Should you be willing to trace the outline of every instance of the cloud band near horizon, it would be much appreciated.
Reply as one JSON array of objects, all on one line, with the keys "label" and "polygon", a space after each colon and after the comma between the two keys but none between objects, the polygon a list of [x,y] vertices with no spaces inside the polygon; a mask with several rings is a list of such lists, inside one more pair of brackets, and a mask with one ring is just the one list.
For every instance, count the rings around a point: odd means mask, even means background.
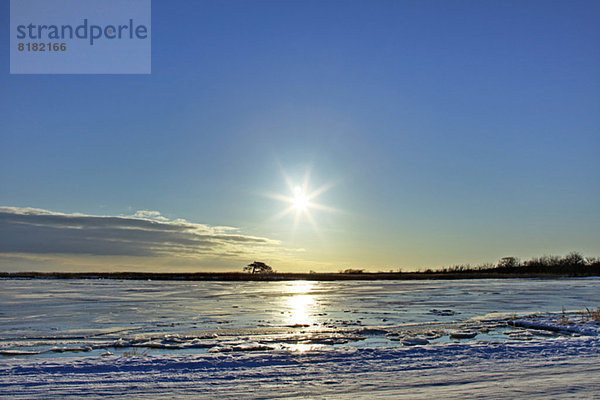
[{"label": "cloud band near horizon", "polygon": [[0,253],[45,254],[107,256],[141,256],[194,257],[199,258],[204,256],[221,257],[242,257],[246,254],[250,257],[260,251],[268,252],[280,248],[280,241],[266,238],[241,234],[237,228],[214,226],[189,222],[181,219],[169,220],[156,211],[141,210],[130,216],[96,216],[92,215],[59,213],[41,209],[0,206]]}]

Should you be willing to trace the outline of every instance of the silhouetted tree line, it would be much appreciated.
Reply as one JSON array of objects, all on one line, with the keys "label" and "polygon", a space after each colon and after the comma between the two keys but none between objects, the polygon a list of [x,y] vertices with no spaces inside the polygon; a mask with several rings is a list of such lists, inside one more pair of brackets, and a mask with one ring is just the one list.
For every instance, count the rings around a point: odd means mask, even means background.
[{"label": "silhouetted tree line", "polygon": [[469,273],[476,272],[480,273],[507,274],[523,275],[524,274],[573,276],[571,277],[600,275],[600,258],[596,257],[585,257],[577,252],[572,252],[564,256],[558,256],[548,255],[523,261],[515,257],[503,257],[496,265],[490,264],[485,264],[474,267],[470,265],[457,265],[436,271],[428,270],[424,273]]},{"label": "silhouetted tree line", "polygon": [[600,257],[585,257],[577,252],[572,252],[565,256],[544,256],[523,261],[515,257],[504,257],[496,264],[489,263],[476,266],[472,266],[468,264],[448,267],[435,270],[430,269],[420,272],[403,272],[399,269],[393,269],[388,272],[368,272],[364,269],[349,268],[343,269],[336,273],[320,273],[312,271],[308,273],[296,273],[276,272],[267,264],[256,261],[243,268],[243,272],[209,272],[175,273],[119,272],[0,272],[0,279],[107,279],[130,280],[172,280],[265,281],[296,280],[300,279],[318,281],[356,280],[437,279],[464,279],[530,277],[567,277],[600,276]]}]

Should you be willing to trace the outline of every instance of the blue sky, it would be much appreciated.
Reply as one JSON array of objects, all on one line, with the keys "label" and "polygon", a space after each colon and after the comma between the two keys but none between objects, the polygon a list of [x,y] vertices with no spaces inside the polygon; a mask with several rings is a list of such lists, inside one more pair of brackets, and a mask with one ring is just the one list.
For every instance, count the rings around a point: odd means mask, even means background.
[{"label": "blue sky", "polygon": [[[276,244],[264,254],[253,248],[235,255],[205,255],[172,261],[181,268],[238,268],[256,255],[282,270],[337,270],[347,266],[377,269],[422,267],[491,261],[509,255],[524,257],[580,251],[587,255],[600,254],[600,43],[600,3],[593,1],[156,1],[152,2],[152,75],[10,75],[8,50],[0,53],[0,205],[11,208],[33,207],[59,214],[81,213],[90,216],[132,216],[139,210],[157,211],[171,222],[180,218],[200,225],[236,227],[243,235],[271,240]],[[315,200],[336,210],[310,210],[314,224],[304,215],[273,218],[288,206],[266,194],[290,195],[286,179],[299,186],[310,168],[308,193],[324,185],[331,186]],[[17,252],[5,248],[4,270],[16,266],[66,268],[70,253],[46,251],[42,262],[32,243]],[[77,265],[142,268],[133,253],[126,262],[92,254]],[[9,9],[7,0],[0,5],[0,23],[8,27]],[[0,31],[2,42],[8,47],[8,29]]]}]

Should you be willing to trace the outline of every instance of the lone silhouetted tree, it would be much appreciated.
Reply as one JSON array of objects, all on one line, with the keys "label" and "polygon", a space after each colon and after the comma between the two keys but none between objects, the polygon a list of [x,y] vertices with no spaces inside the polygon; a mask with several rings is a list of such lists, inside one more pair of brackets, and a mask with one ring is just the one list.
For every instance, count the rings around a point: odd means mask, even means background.
[{"label": "lone silhouetted tree", "polygon": [[248,272],[254,274],[260,274],[273,273],[273,268],[262,262],[254,261],[254,262],[250,264],[243,268],[244,272]]}]

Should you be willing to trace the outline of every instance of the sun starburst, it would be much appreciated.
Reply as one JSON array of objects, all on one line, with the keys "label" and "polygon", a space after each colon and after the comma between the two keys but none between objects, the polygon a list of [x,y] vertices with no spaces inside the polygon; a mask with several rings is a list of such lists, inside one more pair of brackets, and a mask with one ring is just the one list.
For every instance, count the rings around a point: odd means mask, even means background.
[{"label": "sun starburst", "polygon": [[285,202],[288,206],[272,218],[279,219],[290,214],[294,215],[294,223],[293,228],[296,229],[301,219],[306,218],[317,232],[317,225],[313,216],[313,211],[336,211],[333,208],[320,204],[316,200],[316,198],[331,188],[333,184],[322,185],[317,190],[310,190],[310,174],[308,171],[301,182],[295,182],[284,173],[285,180],[289,190],[288,195],[280,194],[270,194],[266,196]]}]

